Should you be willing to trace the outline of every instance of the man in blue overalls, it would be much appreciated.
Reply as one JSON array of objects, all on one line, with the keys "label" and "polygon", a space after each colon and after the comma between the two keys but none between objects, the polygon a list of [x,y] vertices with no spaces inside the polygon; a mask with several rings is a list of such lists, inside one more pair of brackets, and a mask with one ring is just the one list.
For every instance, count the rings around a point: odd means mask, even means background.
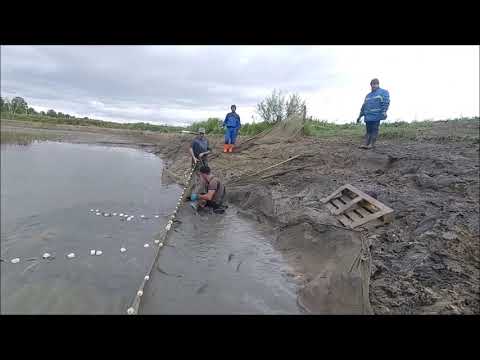
[{"label": "man in blue overalls", "polygon": [[378,132],[380,121],[387,119],[387,112],[390,102],[390,97],[388,91],[379,87],[379,79],[373,79],[370,84],[372,90],[366,97],[361,109],[357,122],[358,124],[362,116],[364,116],[364,120],[366,124],[366,144],[359,147],[367,150],[368,149],[374,148],[376,140],[378,136]]},{"label": "man in blue overalls", "polygon": [[231,108],[231,112],[227,114],[222,126],[225,127],[225,141],[224,148],[223,152],[233,152],[234,145],[236,141],[236,137],[241,126],[240,120],[240,116],[236,112],[236,106],[232,104]]}]

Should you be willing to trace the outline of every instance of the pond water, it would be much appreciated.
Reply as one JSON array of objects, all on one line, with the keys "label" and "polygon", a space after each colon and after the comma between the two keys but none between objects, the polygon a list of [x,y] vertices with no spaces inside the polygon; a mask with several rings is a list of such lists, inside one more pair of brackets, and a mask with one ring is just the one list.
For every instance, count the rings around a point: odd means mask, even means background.
[{"label": "pond water", "polygon": [[[154,241],[174,208],[182,190],[178,185],[162,181],[162,160],[154,155],[137,149],[92,145],[45,142],[25,146],[1,145],[1,314],[125,314],[154,256]],[[297,313],[295,286],[288,276],[288,266],[270,244],[269,230],[238,216],[231,206],[224,215],[206,214],[198,215],[185,205],[179,215],[180,224],[170,238],[171,244],[163,248],[155,270],[143,296],[142,313],[178,314],[193,313]],[[90,255],[91,250],[103,251],[99,256]],[[43,253],[51,253],[51,259],[42,259]],[[120,213],[135,216],[128,221]],[[75,253],[75,258],[67,258],[68,253]],[[15,258],[21,259],[17,264],[10,261]]]}]

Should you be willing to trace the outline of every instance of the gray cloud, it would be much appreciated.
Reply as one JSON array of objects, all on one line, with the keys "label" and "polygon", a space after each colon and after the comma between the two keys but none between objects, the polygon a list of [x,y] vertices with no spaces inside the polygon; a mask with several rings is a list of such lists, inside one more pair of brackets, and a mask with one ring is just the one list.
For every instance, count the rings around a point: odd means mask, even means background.
[{"label": "gray cloud", "polygon": [[23,96],[31,105],[46,107],[73,114],[119,121],[144,121],[164,123],[186,123],[196,120],[202,120],[209,116],[221,116],[228,112],[231,103],[251,109],[266,95],[275,88],[299,92],[316,90],[333,75],[324,70],[332,64],[316,47],[213,46],[1,46],[1,80],[2,96]]}]

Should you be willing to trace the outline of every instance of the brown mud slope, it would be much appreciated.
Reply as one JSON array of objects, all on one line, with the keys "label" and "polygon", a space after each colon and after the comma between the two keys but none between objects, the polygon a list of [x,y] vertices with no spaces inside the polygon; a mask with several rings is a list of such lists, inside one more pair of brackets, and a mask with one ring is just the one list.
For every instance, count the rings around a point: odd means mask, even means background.
[{"label": "brown mud slope", "polygon": [[[255,139],[245,144],[239,153],[221,154],[222,141],[221,137],[209,137],[216,153],[210,161],[211,169],[227,181],[229,199],[258,221],[269,221],[275,226],[278,234],[277,246],[291,259],[306,285],[299,298],[313,311],[320,310],[325,302],[341,302],[342,294],[331,294],[331,288],[345,273],[336,271],[335,276],[323,276],[332,264],[348,269],[354,254],[338,251],[343,245],[349,252],[360,248],[359,239],[327,224],[336,224],[318,200],[347,182],[364,191],[374,192],[378,200],[395,210],[393,223],[369,230],[367,242],[371,256],[369,283],[369,298],[374,313],[381,314],[467,314],[480,313],[479,288],[480,262],[479,225],[479,159],[478,122],[459,130],[448,123],[437,123],[432,130],[413,141],[380,139],[375,150],[358,150],[359,139],[322,139],[310,137]],[[192,136],[184,135],[153,136],[149,142],[157,142],[159,153],[169,160],[168,169],[180,178],[190,163],[187,153]],[[240,174],[252,174],[296,155],[300,157],[267,171],[235,181]],[[348,284],[358,280],[351,278],[335,288],[337,292],[348,294],[343,299],[355,297]],[[317,289],[326,290],[332,296],[328,299]],[[461,135],[473,135],[478,136],[463,139]]]}]

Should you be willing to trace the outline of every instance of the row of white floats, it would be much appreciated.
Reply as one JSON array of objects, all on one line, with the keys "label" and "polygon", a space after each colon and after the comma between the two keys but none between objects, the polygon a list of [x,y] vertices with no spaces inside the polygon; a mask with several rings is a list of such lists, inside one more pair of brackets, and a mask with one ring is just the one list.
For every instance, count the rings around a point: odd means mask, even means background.
[{"label": "row of white floats", "polygon": [[[90,250],[90,255],[95,256],[99,256],[103,254],[102,250],[91,249],[93,250]],[[76,257],[76,254],[72,252],[73,253],[66,254],[67,259],[72,259]],[[49,253],[44,253],[42,256],[43,259],[48,259],[52,257],[53,256]],[[16,264],[20,262],[20,258],[14,258],[9,261],[13,264]],[[163,243],[158,240],[154,240],[154,243],[160,247],[162,247]],[[127,251],[128,250],[124,247],[123,247],[119,249],[121,250],[119,251],[123,253]],[[151,244],[145,243],[143,248],[149,248]]]},{"label": "row of white floats", "polygon": [[[90,209],[90,212],[95,214],[97,216],[112,217],[113,215],[113,217],[117,216],[121,218],[126,218],[127,221],[130,221],[135,218],[135,216],[122,213],[118,213],[114,212],[113,213],[103,212],[98,209]],[[140,218],[143,219],[147,219],[149,218],[144,215],[140,215]],[[161,216],[157,215],[154,215],[154,217],[158,219]]]}]

